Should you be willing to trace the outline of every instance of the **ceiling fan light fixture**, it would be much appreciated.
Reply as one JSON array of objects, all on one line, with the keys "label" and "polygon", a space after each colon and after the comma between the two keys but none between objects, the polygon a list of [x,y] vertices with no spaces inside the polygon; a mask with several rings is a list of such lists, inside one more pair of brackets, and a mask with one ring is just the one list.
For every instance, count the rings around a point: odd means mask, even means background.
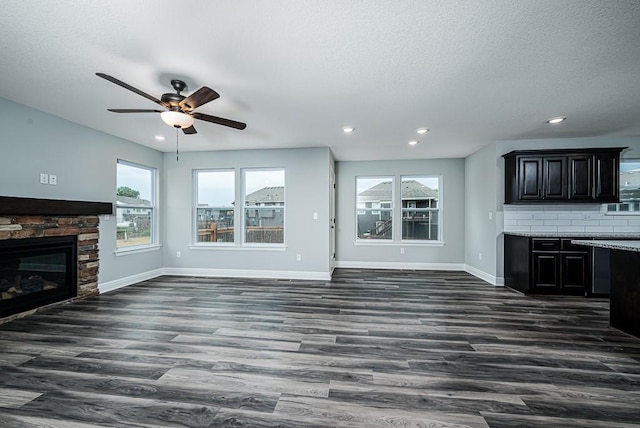
[{"label": "ceiling fan light fixture", "polygon": [[190,115],[177,111],[165,111],[160,114],[162,119],[167,125],[178,128],[188,128],[192,126],[194,122],[194,118]]}]

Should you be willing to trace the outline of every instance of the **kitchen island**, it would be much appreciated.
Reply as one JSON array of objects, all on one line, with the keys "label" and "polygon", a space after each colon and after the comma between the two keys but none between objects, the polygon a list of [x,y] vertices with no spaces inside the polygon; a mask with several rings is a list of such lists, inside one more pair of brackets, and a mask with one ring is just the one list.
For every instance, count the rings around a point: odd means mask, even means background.
[{"label": "kitchen island", "polygon": [[640,240],[629,240],[625,241],[613,240],[572,240],[571,244],[587,246],[608,250],[609,254],[610,290],[610,325],[635,336],[640,337]]}]

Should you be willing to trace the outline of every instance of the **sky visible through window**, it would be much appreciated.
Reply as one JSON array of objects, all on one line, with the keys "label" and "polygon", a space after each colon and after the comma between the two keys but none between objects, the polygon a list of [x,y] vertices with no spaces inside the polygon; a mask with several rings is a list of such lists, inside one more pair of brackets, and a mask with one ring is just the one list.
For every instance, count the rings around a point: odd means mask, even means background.
[{"label": "sky visible through window", "polygon": [[123,163],[117,163],[117,187],[129,187],[140,192],[140,199],[151,201],[152,197],[152,171],[149,169],[134,166]]},{"label": "sky visible through window", "polygon": [[[235,171],[231,170],[220,170],[216,171],[198,171],[197,194],[198,204],[213,207],[230,207],[234,205],[235,197]],[[282,187],[285,185],[284,178],[285,177],[284,170],[281,169],[277,170],[245,170],[245,180],[246,194],[252,193],[265,187]]]}]

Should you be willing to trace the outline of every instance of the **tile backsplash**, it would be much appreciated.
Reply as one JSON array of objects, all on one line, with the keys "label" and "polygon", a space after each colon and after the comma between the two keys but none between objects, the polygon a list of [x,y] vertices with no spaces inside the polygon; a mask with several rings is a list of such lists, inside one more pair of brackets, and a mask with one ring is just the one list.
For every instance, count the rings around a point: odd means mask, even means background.
[{"label": "tile backsplash", "polygon": [[503,210],[504,232],[593,232],[640,233],[640,215],[608,215],[604,212],[606,205],[559,205],[558,206],[504,205]]}]

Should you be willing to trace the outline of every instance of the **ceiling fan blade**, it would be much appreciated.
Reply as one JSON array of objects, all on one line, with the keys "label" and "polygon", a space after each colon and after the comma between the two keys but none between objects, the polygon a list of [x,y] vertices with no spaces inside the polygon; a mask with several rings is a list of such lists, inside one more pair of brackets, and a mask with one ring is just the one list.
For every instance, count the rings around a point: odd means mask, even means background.
[{"label": "ceiling fan blade", "polygon": [[142,109],[107,109],[108,111],[118,113],[160,113],[164,112],[162,110]]},{"label": "ceiling fan blade", "polygon": [[186,134],[196,134],[197,132],[194,126],[193,125],[187,128],[182,128],[183,133]]},{"label": "ceiling fan blade", "polygon": [[212,116],[200,113],[195,112],[191,114],[194,118],[221,125],[230,127],[241,130],[245,129],[247,125],[244,123],[235,121],[228,119]]},{"label": "ceiling fan blade", "polygon": [[200,106],[218,98],[220,95],[215,91],[210,88],[203,86],[195,92],[180,102],[179,105],[182,109],[186,110],[191,111]]},{"label": "ceiling fan blade", "polygon": [[96,73],[96,75],[113,83],[124,88],[129,90],[150,100],[169,109],[169,105],[154,97],[134,87],[111,76],[103,73]]}]

